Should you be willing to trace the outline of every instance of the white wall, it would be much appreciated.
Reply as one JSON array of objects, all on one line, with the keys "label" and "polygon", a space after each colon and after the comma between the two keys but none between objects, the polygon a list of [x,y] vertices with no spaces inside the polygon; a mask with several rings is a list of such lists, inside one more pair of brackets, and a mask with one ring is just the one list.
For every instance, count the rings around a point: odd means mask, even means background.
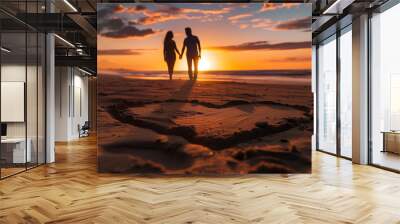
[{"label": "white wall", "polygon": [[[14,64],[14,65],[8,64],[10,65],[2,65],[1,68],[1,81],[9,82],[12,81],[25,82],[26,70],[25,64],[23,65]],[[25,122],[8,122],[7,125],[7,137],[25,137]],[[7,110],[7,108],[1,108],[1,110]],[[33,94],[31,94],[27,93],[28,96]],[[27,68],[29,69],[27,70],[31,69],[33,68]],[[35,95],[36,97],[36,92]]]},{"label": "white wall", "polygon": [[68,92],[69,94],[70,75],[70,71],[68,67],[56,67],[55,70],[55,128],[55,141],[68,141],[69,126],[69,122],[68,124],[69,118],[69,97]]},{"label": "white wall", "polygon": [[[44,132],[44,124],[45,124],[43,112],[44,108],[44,92],[43,85],[44,87],[43,78],[44,74],[41,72],[40,67],[27,65],[27,67],[23,64],[2,64],[1,69],[1,82],[23,82],[26,86],[26,107],[24,102],[20,112],[24,114],[26,113],[26,120],[19,122],[5,122],[7,125],[7,138],[25,138],[26,135],[29,140],[28,142],[30,145],[32,158],[31,162],[37,162],[36,159],[39,159],[38,163],[44,163]],[[6,110],[12,110],[12,108],[4,107],[0,109],[4,112]],[[21,90],[21,94],[25,94],[25,90]],[[10,113],[14,111],[6,111]],[[8,97],[3,95],[2,97]]]},{"label": "white wall", "polygon": [[88,121],[88,79],[86,76],[82,76],[82,73],[75,74],[77,70],[75,70],[74,80],[73,84],[74,88],[73,96],[74,102],[74,107],[72,110],[73,119],[71,120],[72,124],[72,136],[77,137],[79,137],[77,126],[80,125],[82,126],[85,122],[86,121]]},{"label": "white wall", "polygon": [[88,121],[88,78],[81,72],[78,69],[70,67],[56,67],[56,76],[55,107],[55,141],[68,141],[79,138],[78,125],[83,125],[85,121]]}]

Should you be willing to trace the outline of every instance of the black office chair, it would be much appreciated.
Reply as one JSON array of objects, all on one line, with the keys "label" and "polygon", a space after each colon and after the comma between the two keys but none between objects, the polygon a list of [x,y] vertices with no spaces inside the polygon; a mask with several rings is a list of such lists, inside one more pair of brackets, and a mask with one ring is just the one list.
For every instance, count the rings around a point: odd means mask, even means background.
[{"label": "black office chair", "polygon": [[84,137],[88,137],[89,135],[90,126],[89,121],[85,121],[84,125],[81,128],[79,124],[78,126],[79,134],[79,138]]}]

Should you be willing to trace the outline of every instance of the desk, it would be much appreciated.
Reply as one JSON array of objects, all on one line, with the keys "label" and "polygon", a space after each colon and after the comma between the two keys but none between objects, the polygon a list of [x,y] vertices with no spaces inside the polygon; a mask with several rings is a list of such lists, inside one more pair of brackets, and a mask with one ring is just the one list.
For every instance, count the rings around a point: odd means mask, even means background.
[{"label": "desk", "polygon": [[400,132],[398,131],[385,131],[380,133],[384,134],[383,135],[383,148],[382,152],[390,152],[398,154],[400,154]]},{"label": "desk", "polygon": [[25,138],[4,138],[6,139],[1,139],[1,144],[2,156],[6,161],[6,163],[16,163],[14,164],[22,163],[31,162],[31,147],[32,141],[28,137],[27,142],[28,143],[25,152]]}]

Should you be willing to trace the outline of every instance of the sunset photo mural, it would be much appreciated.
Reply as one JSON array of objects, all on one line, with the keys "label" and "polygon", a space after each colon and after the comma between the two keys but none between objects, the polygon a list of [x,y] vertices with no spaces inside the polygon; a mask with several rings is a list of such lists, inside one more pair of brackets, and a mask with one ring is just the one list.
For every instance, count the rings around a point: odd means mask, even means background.
[{"label": "sunset photo mural", "polygon": [[264,173],[311,173],[311,140],[313,129],[313,99],[311,88],[311,4],[291,3],[163,3],[104,3],[98,6],[98,172],[151,174],[208,175]]}]

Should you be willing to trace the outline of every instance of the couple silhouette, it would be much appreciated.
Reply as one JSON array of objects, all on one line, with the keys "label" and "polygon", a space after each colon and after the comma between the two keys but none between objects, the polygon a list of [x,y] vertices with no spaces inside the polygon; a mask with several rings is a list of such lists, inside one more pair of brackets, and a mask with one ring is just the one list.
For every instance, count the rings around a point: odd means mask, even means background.
[{"label": "couple silhouette", "polygon": [[[165,63],[167,63],[169,76],[170,80],[172,80],[176,58],[175,51],[179,55],[179,59],[181,59],[187,47],[186,54],[187,61],[189,80],[197,80],[199,59],[201,58],[201,47],[200,42],[197,36],[193,35],[190,27],[185,28],[186,37],[184,41],[182,49],[180,53],[173,38],[173,31],[167,31],[164,41],[164,51],[163,49]],[[194,64],[194,74],[192,67]]]}]

